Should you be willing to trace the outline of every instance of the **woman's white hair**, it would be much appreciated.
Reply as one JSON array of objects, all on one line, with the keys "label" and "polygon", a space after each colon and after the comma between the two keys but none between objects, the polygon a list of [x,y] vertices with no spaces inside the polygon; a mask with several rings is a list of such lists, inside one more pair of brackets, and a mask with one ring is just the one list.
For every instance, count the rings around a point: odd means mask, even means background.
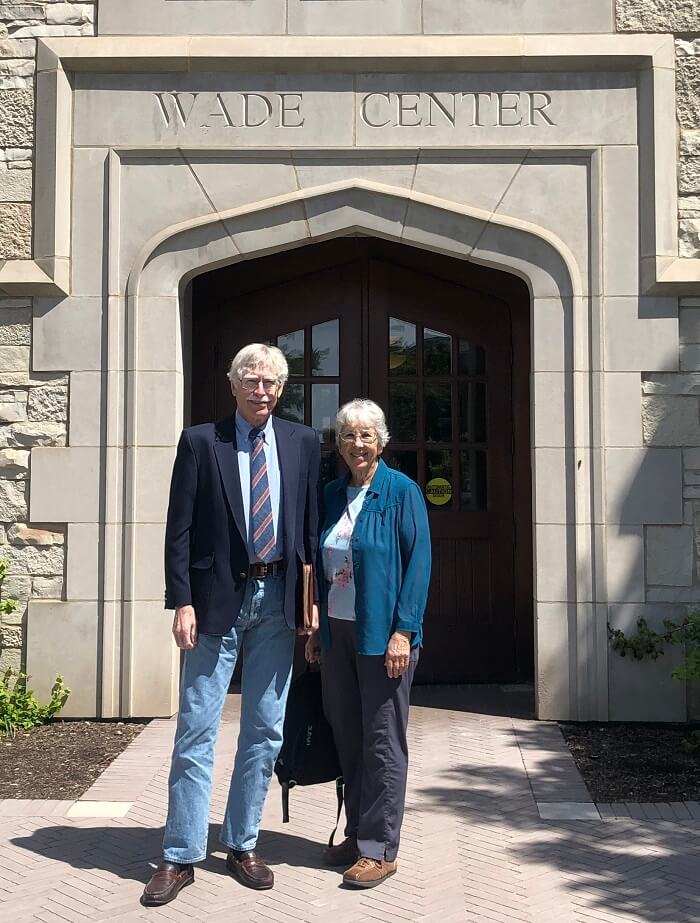
[{"label": "woman's white hair", "polygon": [[355,399],[341,406],[336,417],[336,442],[340,444],[340,432],[343,426],[355,424],[372,428],[376,431],[380,448],[384,448],[389,441],[390,435],[387,426],[384,412],[374,401],[367,399]]},{"label": "woman's white hair", "polygon": [[253,343],[242,348],[235,356],[232,361],[227,374],[228,379],[232,382],[238,382],[246,372],[254,372],[259,366],[266,366],[273,372],[282,386],[287,382],[289,372],[287,360],[282,352],[278,347],[257,343]]}]

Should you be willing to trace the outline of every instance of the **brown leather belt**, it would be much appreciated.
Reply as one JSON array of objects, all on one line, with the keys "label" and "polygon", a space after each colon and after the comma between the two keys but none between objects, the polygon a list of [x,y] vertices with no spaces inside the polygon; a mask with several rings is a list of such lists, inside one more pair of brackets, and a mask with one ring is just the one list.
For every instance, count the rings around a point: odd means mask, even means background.
[{"label": "brown leather belt", "polygon": [[260,562],[249,564],[248,578],[262,579],[266,577],[275,577],[284,574],[285,570],[285,562],[280,560],[265,564]]}]

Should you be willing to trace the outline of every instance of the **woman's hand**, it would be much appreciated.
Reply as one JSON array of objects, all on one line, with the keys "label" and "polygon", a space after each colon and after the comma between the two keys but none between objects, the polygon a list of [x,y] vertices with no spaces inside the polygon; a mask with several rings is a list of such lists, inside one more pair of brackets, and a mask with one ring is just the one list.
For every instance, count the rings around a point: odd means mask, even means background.
[{"label": "woman's hand", "polygon": [[304,655],[308,663],[315,663],[320,660],[321,654],[320,636],[317,630],[310,633],[305,644]]},{"label": "woman's hand", "polygon": [[397,678],[407,671],[409,663],[410,653],[410,632],[404,631],[396,631],[389,640],[385,656],[385,665],[389,678]]}]

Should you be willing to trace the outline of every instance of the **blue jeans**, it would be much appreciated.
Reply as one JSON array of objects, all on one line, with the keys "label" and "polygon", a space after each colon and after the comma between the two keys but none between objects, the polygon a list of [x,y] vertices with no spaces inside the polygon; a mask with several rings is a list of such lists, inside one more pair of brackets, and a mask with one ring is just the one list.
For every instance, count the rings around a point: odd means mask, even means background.
[{"label": "blue jeans", "polygon": [[197,863],[206,857],[210,800],[215,745],[224,703],[239,652],[245,643],[245,656],[242,673],[240,730],[234,766],[221,836],[222,843],[231,849],[248,850],[255,848],[264,804],[276,759],[281,747],[285,707],[292,669],[295,633],[286,625],[283,612],[284,577],[249,581],[239,617],[230,632],[223,637],[200,634],[195,648],[186,652],[180,694],[180,707],[169,780],[169,807],[164,836],[163,852],[166,862]]}]

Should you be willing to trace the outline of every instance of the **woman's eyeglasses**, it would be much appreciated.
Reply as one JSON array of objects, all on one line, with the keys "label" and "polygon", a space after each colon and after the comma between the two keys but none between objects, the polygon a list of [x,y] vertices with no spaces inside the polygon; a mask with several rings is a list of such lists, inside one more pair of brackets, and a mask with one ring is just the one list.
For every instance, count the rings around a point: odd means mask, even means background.
[{"label": "woman's eyeglasses", "polygon": [[346,431],[339,434],[340,441],[345,444],[354,444],[358,437],[363,444],[368,445],[374,443],[377,437],[376,433],[368,430],[365,430],[357,432]]}]

